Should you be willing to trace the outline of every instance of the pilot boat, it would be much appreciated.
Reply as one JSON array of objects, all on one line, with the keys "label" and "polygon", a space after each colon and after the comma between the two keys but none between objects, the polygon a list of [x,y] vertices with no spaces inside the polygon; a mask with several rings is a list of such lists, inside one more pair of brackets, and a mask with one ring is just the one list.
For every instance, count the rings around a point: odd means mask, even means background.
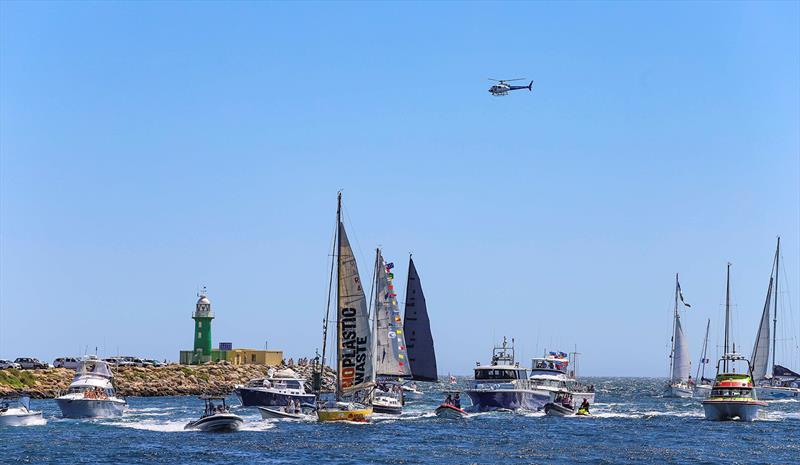
[{"label": "pilot boat", "polygon": [[[195,429],[206,432],[217,432],[236,431],[243,425],[243,419],[237,415],[230,413],[229,409],[223,397],[204,396],[199,398],[205,401],[205,406],[203,415],[197,420],[188,423],[183,429],[188,430]],[[218,402],[216,405],[214,401]]]},{"label": "pilot boat", "polygon": [[[531,387],[547,398],[546,402],[556,402],[556,397],[564,393],[568,394],[579,401],[585,399],[590,403],[594,403],[595,395],[593,386],[586,386],[578,382],[574,376],[575,370],[569,370],[570,362],[568,354],[563,352],[551,351],[541,358],[532,359],[532,366],[529,379]],[[578,353],[572,352],[575,363]],[[575,369],[576,362],[573,366]]]},{"label": "pilot boat", "polygon": [[41,411],[31,411],[29,403],[31,398],[27,397],[8,396],[0,398],[0,426],[18,426],[41,425],[45,423]]},{"label": "pilot boat", "polygon": [[490,365],[482,366],[479,361],[474,371],[474,383],[472,388],[464,391],[470,398],[474,406],[481,411],[502,409],[515,410],[520,409],[536,411],[550,400],[550,394],[544,391],[533,389],[526,369],[519,366],[519,362],[514,361],[514,340],[509,348],[505,336],[502,345],[494,348]]},{"label": "pilot boat", "polygon": [[68,389],[67,393],[55,399],[65,418],[93,418],[122,416],[127,403],[124,399],[116,396],[112,381],[113,377],[111,370],[107,362],[93,358],[88,358],[80,361],[74,377]]},{"label": "pilot boat", "polygon": [[234,391],[243,406],[248,407],[257,406],[264,406],[268,407],[289,405],[290,401],[296,401],[302,404],[314,404],[315,396],[305,391],[305,380],[301,378],[293,370],[287,369],[276,371],[269,369],[267,377],[250,380],[246,385],[238,385]]},{"label": "pilot boat", "polygon": [[[722,421],[728,420],[753,421],[757,417],[760,410],[767,403],[758,400],[752,377],[752,365],[745,357],[735,352],[735,344],[733,344],[733,352],[728,352],[730,336],[730,263],[727,268],[726,295],[726,310],[724,348],[724,354],[717,364],[717,373],[714,384],[708,398],[702,401],[706,420]],[[746,371],[736,371],[736,364],[746,364]]]}]

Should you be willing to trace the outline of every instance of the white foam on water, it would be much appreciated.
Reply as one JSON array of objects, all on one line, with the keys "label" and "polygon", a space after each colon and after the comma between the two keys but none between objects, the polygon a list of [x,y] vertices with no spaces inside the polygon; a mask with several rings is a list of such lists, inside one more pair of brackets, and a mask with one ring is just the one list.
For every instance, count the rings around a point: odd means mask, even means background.
[{"label": "white foam on water", "polygon": [[132,421],[124,421],[107,423],[108,425],[134,429],[158,432],[183,432],[190,431],[184,429],[185,425],[191,420],[179,421],[168,421],[146,420]]},{"label": "white foam on water", "polygon": [[266,431],[272,429],[276,427],[275,423],[270,421],[259,421],[257,422],[245,422],[240,429],[242,431]]}]

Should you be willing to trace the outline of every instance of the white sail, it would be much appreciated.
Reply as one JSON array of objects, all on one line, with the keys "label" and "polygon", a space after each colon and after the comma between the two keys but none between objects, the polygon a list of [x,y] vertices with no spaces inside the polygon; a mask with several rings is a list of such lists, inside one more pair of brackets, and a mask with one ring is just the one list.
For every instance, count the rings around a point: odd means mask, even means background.
[{"label": "white sail", "polygon": [[338,339],[338,373],[337,382],[340,394],[346,394],[370,387],[374,384],[373,357],[370,325],[366,299],[354,256],[343,225],[340,221],[339,226],[338,301]]},{"label": "white sail", "polygon": [[375,296],[376,314],[376,375],[406,377],[411,376],[401,318],[397,303],[397,298],[393,283],[392,264],[385,264],[384,259],[378,250],[376,269],[376,292]]},{"label": "white sail", "polygon": [[672,372],[672,382],[684,382],[688,381],[690,370],[690,360],[688,346],[682,328],[679,315],[676,312],[675,319],[674,348]]},{"label": "white sail", "polygon": [[773,283],[773,279],[771,276],[768,288],[767,296],[755,341],[753,352],[751,357],[752,367],[752,375],[754,380],[757,381],[764,379],[769,372],[770,338],[770,306]]}]

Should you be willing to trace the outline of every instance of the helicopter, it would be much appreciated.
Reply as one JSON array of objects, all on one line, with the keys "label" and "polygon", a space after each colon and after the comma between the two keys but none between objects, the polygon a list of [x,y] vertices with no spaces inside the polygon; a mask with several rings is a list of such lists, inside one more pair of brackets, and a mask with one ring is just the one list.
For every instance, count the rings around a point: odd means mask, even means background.
[{"label": "helicopter", "polygon": [[524,89],[529,89],[527,90],[532,91],[532,87],[533,81],[530,81],[529,86],[519,86],[509,85],[508,82],[519,81],[526,79],[524,78],[511,79],[505,80],[501,80],[489,78],[490,81],[494,81],[498,83],[491,86],[488,91],[494,96],[503,96],[507,95],[509,91]]}]

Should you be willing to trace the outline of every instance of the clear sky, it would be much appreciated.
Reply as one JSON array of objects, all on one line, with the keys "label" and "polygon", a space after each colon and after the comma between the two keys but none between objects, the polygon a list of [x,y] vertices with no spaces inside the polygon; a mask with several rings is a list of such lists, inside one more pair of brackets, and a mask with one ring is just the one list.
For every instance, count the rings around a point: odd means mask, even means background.
[{"label": "clear sky", "polygon": [[[469,374],[476,360],[488,361],[493,341],[514,336],[523,363],[546,348],[581,351],[583,374],[666,376],[675,272],[680,272],[685,297],[693,305],[683,319],[694,362],[699,355],[706,318],[712,318],[712,358],[721,336],[726,261],[732,261],[735,341],[749,356],[766,290],[776,235],[782,235],[786,277],[781,296],[794,319],[781,319],[783,338],[793,337],[791,363],[799,370],[800,295],[800,9],[798,2],[416,3],[7,2],[0,2],[0,359],[28,355],[50,360],[87,350],[176,360],[180,349],[192,349],[192,313],[198,288],[206,284],[214,308],[213,339],[244,347],[280,348],[293,357],[312,355],[320,344],[337,189],[343,189],[348,230],[363,274],[369,275],[378,244],[395,264],[402,300],[409,250],[413,252],[427,297],[441,373]],[[488,94],[489,78],[532,78],[535,89],[496,99]]]}]

